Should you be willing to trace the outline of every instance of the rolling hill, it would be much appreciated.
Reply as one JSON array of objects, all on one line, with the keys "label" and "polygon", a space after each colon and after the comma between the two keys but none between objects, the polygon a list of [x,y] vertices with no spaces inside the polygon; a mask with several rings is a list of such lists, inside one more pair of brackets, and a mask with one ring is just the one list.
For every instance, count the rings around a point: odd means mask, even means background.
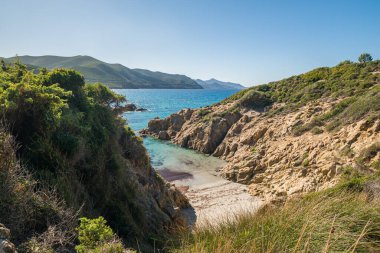
[{"label": "rolling hill", "polygon": [[[152,88],[159,89],[202,89],[202,86],[190,78],[184,75],[162,73],[141,69],[131,69],[119,64],[112,64],[104,62],[89,56],[79,56],[67,57],[46,55],[48,56],[17,56],[24,64],[41,67],[45,67],[49,69],[60,68],[69,68],[77,70],[83,74],[87,82],[91,83],[100,82],[105,84],[111,88],[115,88],[148,89]],[[6,61],[15,61],[17,57],[12,57],[10,58],[5,58]]]},{"label": "rolling hill", "polygon": [[205,89],[214,89],[218,90],[222,89],[239,90],[247,88],[239,84],[230,82],[225,82],[217,80],[213,78],[212,79],[204,81],[205,80],[196,79],[195,81]]}]

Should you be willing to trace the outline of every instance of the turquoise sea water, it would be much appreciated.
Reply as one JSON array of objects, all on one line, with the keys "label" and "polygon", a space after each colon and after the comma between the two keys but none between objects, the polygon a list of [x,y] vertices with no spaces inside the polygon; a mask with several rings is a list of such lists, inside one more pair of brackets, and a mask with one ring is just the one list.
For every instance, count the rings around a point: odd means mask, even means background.
[{"label": "turquoise sea water", "polygon": [[[220,101],[238,91],[235,90],[181,90],[129,89],[120,89],[115,91],[120,94],[125,95],[129,103],[133,103],[142,108],[148,109],[148,111],[140,112],[128,112],[123,115],[127,120],[130,127],[137,132],[146,127],[149,121],[156,117],[164,118],[185,108],[197,108],[213,104]],[[194,151],[178,147],[168,142],[156,140],[148,137],[144,139],[144,144],[150,155],[153,167],[160,171],[162,175],[171,181],[175,180],[177,174],[184,179],[180,181],[185,185],[201,184],[215,179],[215,171],[219,168],[223,166],[225,162],[217,158],[208,156]]]},{"label": "turquoise sea water", "polygon": [[124,115],[127,118],[129,126],[136,131],[143,129],[147,126],[148,121],[156,117],[164,118],[168,116],[185,108],[197,108],[213,104],[220,101],[238,91],[235,90],[214,90],[192,89],[187,90],[165,89],[122,89],[114,91],[125,96],[130,103],[134,103],[139,107],[149,109],[145,112],[129,112]]}]

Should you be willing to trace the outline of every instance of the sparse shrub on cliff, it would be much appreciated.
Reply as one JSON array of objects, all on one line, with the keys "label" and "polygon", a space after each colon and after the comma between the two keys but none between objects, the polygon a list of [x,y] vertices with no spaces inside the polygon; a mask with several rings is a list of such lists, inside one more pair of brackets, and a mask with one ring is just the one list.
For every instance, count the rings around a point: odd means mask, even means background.
[{"label": "sparse shrub on cliff", "polygon": [[374,161],[371,165],[371,167],[375,169],[375,171],[376,169],[378,174],[380,171],[380,160],[376,161]]},{"label": "sparse shrub on cliff", "polygon": [[369,123],[379,117],[380,105],[380,86],[377,86],[357,96],[355,96],[344,99],[338,103],[329,111],[321,115],[316,116],[308,123],[295,126],[293,129],[294,134],[298,136],[316,127],[320,127],[326,125],[326,129],[330,131],[338,129],[341,125],[352,123],[363,118],[368,114],[368,119]]},{"label": "sparse shrub on cliff", "polygon": [[371,161],[372,158],[376,157],[377,154],[380,153],[380,143],[378,142],[372,144],[363,150],[362,150],[360,155],[359,156],[359,160],[363,162],[366,162]]},{"label": "sparse shrub on cliff", "polygon": [[313,134],[317,135],[323,133],[323,129],[319,128],[321,127],[316,126],[312,128],[311,131]]},{"label": "sparse shrub on cliff", "polygon": [[210,111],[206,109],[200,109],[198,112],[198,116],[201,117],[203,117],[210,113]]}]

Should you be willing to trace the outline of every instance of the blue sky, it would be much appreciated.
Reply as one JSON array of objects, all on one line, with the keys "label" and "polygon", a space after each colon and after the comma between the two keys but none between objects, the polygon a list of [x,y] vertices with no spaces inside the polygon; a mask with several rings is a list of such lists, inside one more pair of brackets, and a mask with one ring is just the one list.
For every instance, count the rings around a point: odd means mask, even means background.
[{"label": "blue sky", "polygon": [[239,82],[247,86],[264,83],[304,72],[320,66],[332,66],[345,59],[356,60],[359,53],[368,52],[376,59],[380,59],[380,1],[372,0],[320,0],[316,1],[274,0],[259,1],[237,0],[105,0],[53,0],[0,0],[0,56],[8,57],[16,55],[89,55],[109,63],[119,63],[132,68],[143,68],[171,73],[185,74],[193,78],[208,79],[214,77],[222,80]]}]

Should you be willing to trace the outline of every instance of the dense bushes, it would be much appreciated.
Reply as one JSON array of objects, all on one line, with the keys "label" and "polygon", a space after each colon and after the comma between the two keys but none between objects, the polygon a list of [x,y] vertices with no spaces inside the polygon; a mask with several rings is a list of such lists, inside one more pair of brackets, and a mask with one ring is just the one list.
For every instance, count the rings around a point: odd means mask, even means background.
[{"label": "dense bushes", "polygon": [[8,134],[3,127],[0,130],[0,221],[12,229],[12,241],[17,244],[20,252],[46,253],[49,252],[60,252],[61,250],[73,248],[75,236],[75,228],[77,221],[77,214],[70,208],[52,191],[37,185],[37,183],[30,174],[16,158],[16,145],[13,137]]},{"label": "dense bushes", "polygon": [[267,106],[272,104],[271,100],[265,93],[258,91],[253,90],[253,91],[246,92],[238,101],[238,105],[243,107],[256,110],[261,111]]},{"label": "dense bushes", "polygon": [[[91,217],[102,215],[107,219],[110,225],[129,246],[136,246],[137,241],[142,248],[148,247],[153,237],[157,240],[164,237],[166,229],[172,224],[171,216],[174,212],[174,206],[164,182],[156,179],[155,172],[150,165],[149,158],[139,138],[127,127],[120,115],[124,110],[125,98],[113,92],[103,84],[86,85],[82,75],[74,70],[60,69],[49,71],[45,69],[31,72],[22,64],[16,63],[9,65],[3,65],[0,70],[0,110],[3,121],[9,126],[9,130],[20,147],[17,152],[21,162],[25,164],[39,188],[56,189],[56,195],[63,199],[72,210],[81,210],[80,215]],[[24,236],[24,241],[31,240],[32,234],[48,233],[48,218],[49,202],[42,201],[34,216],[25,215],[25,226],[29,231],[19,230]],[[38,248],[42,241],[37,238],[34,242],[34,248]],[[0,221],[5,223],[6,215],[0,212]],[[0,204],[11,206],[6,200]],[[12,223],[9,227],[13,229]]]}]

